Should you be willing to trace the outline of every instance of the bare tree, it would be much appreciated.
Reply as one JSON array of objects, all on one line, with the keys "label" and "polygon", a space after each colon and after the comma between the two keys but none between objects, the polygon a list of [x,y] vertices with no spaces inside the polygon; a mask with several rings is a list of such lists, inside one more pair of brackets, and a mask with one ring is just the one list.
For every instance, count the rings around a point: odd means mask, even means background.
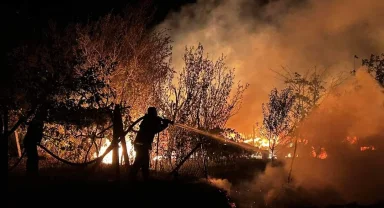
[{"label": "bare tree", "polygon": [[[248,85],[237,84],[237,87],[234,82],[235,77],[234,73],[234,69],[229,69],[225,63],[225,57],[221,56],[218,60],[213,61],[207,56],[205,56],[203,47],[200,43],[197,48],[193,47],[185,49],[184,59],[185,65],[176,79],[176,85],[170,82],[169,86],[165,88],[164,92],[162,108],[166,116],[173,118],[176,122],[184,124],[207,131],[211,131],[218,128],[222,129],[230,117],[235,114],[240,107],[243,93],[246,89]],[[170,134],[169,147],[174,147],[178,149],[181,157],[186,153],[185,148],[190,148],[199,137],[194,136],[189,133],[179,129],[171,129]]]},{"label": "bare tree", "polygon": [[151,20],[153,15],[153,10],[149,8],[150,4],[141,4],[137,7],[133,6],[128,7],[123,14],[109,14],[101,18],[97,21],[89,23],[85,25],[76,25],[76,32],[78,35],[78,41],[81,48],[86,53],[89,63],[97,62],[100,58],[109,57],[117,63],[116,69],[112,75],[111,82],[112,87],[116,90],[116,103],[125,102],[131,106],[131,110],[132,116],[136,117],[141,113],[145,111],[148,105],[153,105],[156,99],[154,98],[158,93],[160,87],[173,72],[170,66],[171,54],[171,40],[166,30],[154,30],[148,28],[148,24]]},{"label": "bare tree", "polygon": [[308,115],[314,109],[321,103],[322,99],[326,96],[336,87],[342,83],[343,79],[342,73],[336,76],[331,77],[326,68],[320,70],[316,67],[309,69],[303,74],[296,72],[294,72],[287,67],[283,67],[283,73],[275,72],[293,92],[295,97],[295,100],[292,109],[292,121],[290,133],[291,142],[288,143],[293,145],[293,151],[289,176],[288,181],[292,180],[291,179],[291,175],[293,164],[297,154],[298,145],[298,141],[303,141],[302,135],[299,135],[298,131],[300,124]]},{"label": "bare tree", "polygon": [[336,87],[340,85],[343,81],[343,73],[335,76],[331,76],[328,72],[327,68],[319,69],[315,66],[304,73],[295,72],[286,67],[283,67],[283,73],[278,72],[274,71],[283,81],[285,85],[289,88],[291,88],[296,98],[293,107],[295,118],[294,123],[296,124],[292,126],[296,128],[300,121],[304,119],[312,110],[320,104],[322,99],[326,96]]},{"label": "bare tree", "polygon": [[[117,63],[115,71],[110,75],[110,84],[116,94],[112,102],[116,104],[120,104],[124,107],[130,107],[129,114],[121,114],[126,118],[124,123],[128,125],[131,121],[130,116],[137,118],[150,105],[156,105],[157,97],[162,86],[166,83],[167,79],[173,72],[170,66],[172,48],[170,44],[171,40],[166,30],[154,30],[149,28],[148,25],[152,19],[154,12],[149,3],[144,3],[137,6],[130,5],[124,10],[123,14],[109,14],[94,22],[90,22],[84,25],[79,24],[74,27],[77,37],[77,42],[80,48],[86,55],[88,64],[96,63],[101,59],[108,58]],[[114,151],[115,158],[118,156],[116,147]]]},{"label": "bare tree", "polygon": [[265,103],[262,104],[263,116],[263,133],[265,137],[269,140],[269,147],[272,157],[271,156],[272,163],[274,160],[274,154],[276,150],[277,145],[282,141],[286,139],[290,132],[291,126],[291,115],[290,113],[294,103],[295,98],[290,88],[287,88],[279,92],[275,87],[271,92],[269,96],[269,102],[265,104]]}]

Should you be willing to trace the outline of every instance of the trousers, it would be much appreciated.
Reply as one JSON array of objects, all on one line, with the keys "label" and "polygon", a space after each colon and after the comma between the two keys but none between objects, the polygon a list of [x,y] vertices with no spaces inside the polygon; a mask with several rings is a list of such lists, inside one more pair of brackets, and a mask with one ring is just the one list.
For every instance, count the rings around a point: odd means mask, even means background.
[{"label": "trousers", "polygon": [[131,179],[137,178],[136,177],[137,175],[139,170],[141,169],[144,180],[147,180],[149,177],[149,164],[150,160],[149,151],[148,147],[141,145],[135,145],[134,148],[135,146],[136,155],[135,160],[132,166],[131,165],[130,175],[129,175]]},{"label": "trousers", "polygon": [[38,155],[37,146],[36,144],[29,144],[25,146],[26,150],[27,158],[26,166],[26,170],[28,175],[37,175],[38,173],[38,167],[39,159]]}]

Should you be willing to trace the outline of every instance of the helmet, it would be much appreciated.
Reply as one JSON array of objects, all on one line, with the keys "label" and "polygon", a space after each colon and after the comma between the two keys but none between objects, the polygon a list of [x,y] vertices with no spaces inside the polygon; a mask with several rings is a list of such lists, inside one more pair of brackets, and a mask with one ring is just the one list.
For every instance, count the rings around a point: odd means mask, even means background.
[{"label": "helmet", "polygon": [[154,107],[149,107],[147,111],[147,114],[151,116],[157,116],[157,109]]}]

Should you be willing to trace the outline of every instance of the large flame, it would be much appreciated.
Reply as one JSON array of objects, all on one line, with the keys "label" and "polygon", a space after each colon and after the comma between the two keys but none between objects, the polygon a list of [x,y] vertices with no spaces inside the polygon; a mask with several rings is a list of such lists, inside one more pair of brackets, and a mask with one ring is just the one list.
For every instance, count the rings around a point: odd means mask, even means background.
[{"label": "large flame", "polygon": [[253,138],[245,140],[244,139],[244,143],[250,144],[255,146],[259,148],[264,150],[268,150],[269,148],[269,143],[268,139],[257,137],[255,138]]},{"label": "large flame", "polygon": [[[125,138],[126,142],[127,150],[130,162],[131,164],[134,159],[136,155],[133,145],[131,141],[128,137]],[[98,153],[94,153],[94,157],[99,157],[97,156],[102,155],[111,144],[110,140],[109,139],[105,139],[105,141],[101,147],[100,148],[99,155],[96,154]],[[112,151],[111,151],[104,157],[102,162],[105,164],[112,164]],[[120,160],[119,160],[123,165],[125,162],[123,159],[123,153],[121,143],[119,143],[119,146],[118,151]]]}]

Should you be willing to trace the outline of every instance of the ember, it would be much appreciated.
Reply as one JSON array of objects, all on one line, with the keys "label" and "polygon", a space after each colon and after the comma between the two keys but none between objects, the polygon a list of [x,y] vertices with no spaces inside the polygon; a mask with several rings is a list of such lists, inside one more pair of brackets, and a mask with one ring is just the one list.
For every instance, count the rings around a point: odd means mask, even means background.
[{"label": "ember", "polygon": [[329,156],[328,155],[326,151],[325,148],[321,147],[323,148],[320,148],[320,152],[316,152],[315,148],[312,145],[312,149],[311,153],[312,157],[314,157],[320,159],[325,159]]},{"label": "ember", "polygon": [[351,144],[357,144],[358,140],[359,139],[355,136],[356,137],[349,137],[349,135],[346,139],[346,141],[350,143]]},{"label": "ember", "polygon": [[373,151],[376,150],[374,146],[364,146],[360,147],[361,152],[362,151],[371,150]]},{"label": "ember", "polygon": [[317,156],[317,158],[322,159],[326,159],[327,157],[328,156],[326,150],[325,152],[325,148],[321,148],[320,154]]}]

